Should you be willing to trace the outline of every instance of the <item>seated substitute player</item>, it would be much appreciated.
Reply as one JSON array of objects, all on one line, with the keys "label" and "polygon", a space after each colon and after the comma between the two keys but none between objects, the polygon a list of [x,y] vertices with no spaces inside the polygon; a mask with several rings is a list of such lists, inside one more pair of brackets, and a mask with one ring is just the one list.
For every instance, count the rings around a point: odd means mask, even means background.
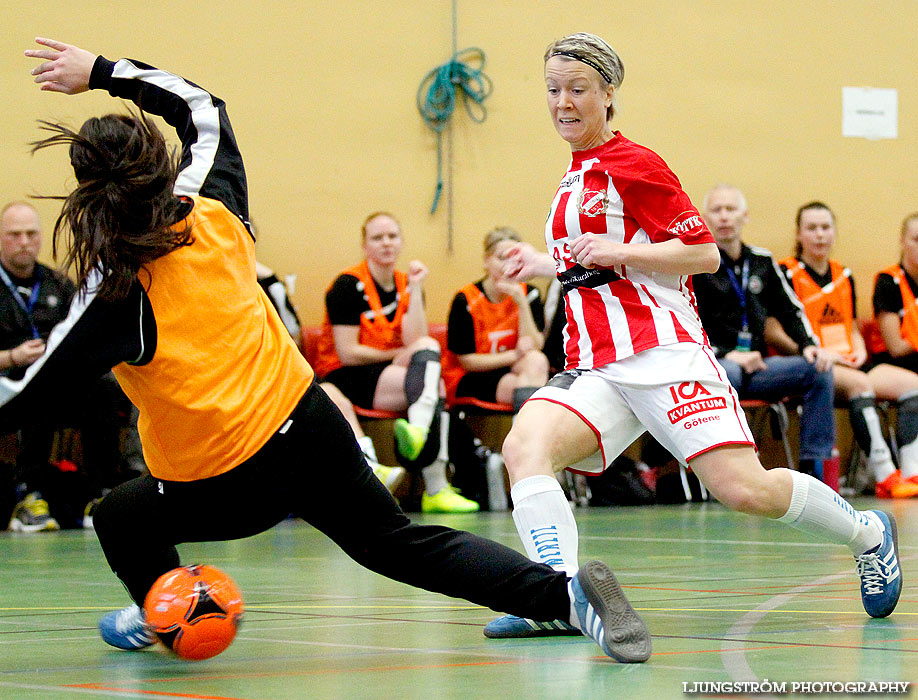
[{"label": "seated substitute player", "polygon": [[[358,443],[375,475],[385,484],[390,491],[394,492],[407,474],[403,467],[391,467],[383,465],[378,462],[374,444],[371,438],[364,433],[351,403],[335,385],[325,381],[320,386],[342,413],[354,432]],[[256,271],[258,283],[265,292],[297,347],[301,349],[302,336],[299,316],[289,296],[286,284],[280,280],[271,268],[256,260]],[[252,225],[253,235],[257,235],[257,229]]]},{"label": "seated substitute player", "polygon": [[[918,306],[915,301],[918,290],[918,211],[909,215],[903,220],[900,233],[901,261],[876,274],[872,300],[874,314],[881,338],[869,346],[873,362],[880,365],[888,365],[918,374]],[[897,397],[898,418],[897,433],[899,459],[903,475],[909,482],[918,483],[918,419],[918,393],[912,389],[913,384],[903,382],[898,388],[906,390]]]},{"label": "seated substitute player", "polygon": [[448,319],[447,353],[444,357],[444,376],[448,396],[466,397],[512,405],[515,412],[540,387],[548,381],[548,360],[542,352],[544,315],[538,288],[505,279],[503,273],[506,252],[521,239],[518,233],[510,228],[500,227],[489,232],[484,238],[484,265],[486,276],[477,282],[466,285],[454,297]]},{"label": "seated substitute player", "polygon": [[[112,368],[141,412],[141,430],[151,473],[119,486],[104,498],[96,513],[96,532],[108,562],[138,604],[157,578],[180,564],[176,543],[240,538],[262,532],[293,513],[329,536],[358,562],[393,579],[490,607],[542,619],[565,616],[586,631],[609,656],[625,662],[645,661],[650,649],[632,642],[636,614],[629,608],[611,570],[600,562],[590,562],[572,579],[495,542],[441,526],[412,524],[368,467],[346,422],[313,380],[315,376],[256,284],[254,244],[246,225],[248,210],[245,172],[223,101],[177,76],[124,58],[116,62],[50,39],[36,39],[42,48],[25,52],[40,61],[31,71],[42,90],[75,95],[93,87],[133,101],[175,128],[183,144],[178,164],[157,127],[145,116],[113,114],[87,120],[77,133],[59,124],[45,123],[51,134],[34,148],[68,145],[77,185],[65,200],[56,229],[59,243],[67,231],[66,260],[74,265],[80,292],[65,323],[49,338],[47,349],[18,383],[0,378],[0,426],[25,419],[35,411],[43,389],[57,381],[68,390]],[[100,628],[107,643],[129,650],[152,644],[140,607],[134,605],[103,617]],[[316,498],[315,493],[348,493],[352,510],[342,513],[335,499]]]},{"label": "seated substitute player", "polygon": [[[796,255],[779,261],[823,347],[830,353],[834,363],[832,369],[836,396],[846,402],[853,434],[857,443],[867,456],[869,467],[876,483],[875,493],[878,498],[909,498],[918,496],[918,484],[908,479],[918,480],[918,454],[914,443],[918,435],[918,374],[887,363],[876,364],[869,362],[865,342],[857,327],[855,286],[850,270],[829,256],[836,237],[835,215],[825,203],[814,201],[799,207],[796,218]],[[884,437],[876,405],[877,398],[899,402],[897,426],[901,445],[902,470],[897,469]],[[768,340],[794,354],[798,352],[797,344],[774,328]]]},{"label": "seated substitute player", "polygon": [[[510,251],[506,272],[519,280],[555,272],[565,289],[567,369],[524,404],[502,448],[512,485],[513,517],[528,556],[572,575],[578,570],[578,533],[571,508],[553,472],[568,468],[596,472],[603,469],[646,430],[679,459],[690,465],[709,491],[727,507],[741,512],[776,519],[810,534],[849,547],[856,559],[864,607],[874,618],[891,614],[902,591],[894,519],[880,511],[857,512],[825,484],[808,475],[786,469],[763,469],[735,391],[706,341],[694,302],[691,275],[714,271],[721,262],[715,242],[673,173],[659,156],[611,129],[615,96],[624,76],[619,55],[600,37],[582,32],[552,42],[544,54],[548,109],[555,128],[572,149],[572,160],[554,198],[544,233],[550,254],[541,254],[523,243]],[[494,620],[485,627],[486,637],[518,637],[571,631],[563,619],[547,624],[509,615]]]},{"label": "seated substitute player", "polygon": [[355,406],[394,411],[407,410],[408,419],[396,419],[394,426],[397,448],[407,466],[420,470],[426,483],[421,505],[424,512],[475,512],[480,506],[458,493],[447,481],[449,419],[442,405],[441,356],[439,343],[429,336],[423,297],[423,285],[428,275],[428,269],[418,260],[410,261],[407,274],[395,268],[403,243],[401,226],[391,213],[377,212],[368,216],[362,227],[362,243],[365,260],[339,274],[327,291],[325,299],[326,312],[317,354],[316,371],[323,381],[333,383]]}]

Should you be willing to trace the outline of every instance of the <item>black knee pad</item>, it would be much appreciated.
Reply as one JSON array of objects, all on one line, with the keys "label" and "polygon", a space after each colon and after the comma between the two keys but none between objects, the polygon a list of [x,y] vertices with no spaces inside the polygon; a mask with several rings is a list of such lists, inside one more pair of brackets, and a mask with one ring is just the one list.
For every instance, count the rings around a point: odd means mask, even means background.
[{"label": "black knee pad", "polygon": [[899,400],[897,404],[898,413],[897,430],[897,440],[900,446],[911,444],[918,436],[918,395],[913,394]]},{"label": "black knee pad", "polygon": [[412,405],[423,393],[427,362],[431,362],[440,363],[440,353],[434,350],[425,349],[413,353],[410,359],[405,378],[405,392],[408,404]]}]

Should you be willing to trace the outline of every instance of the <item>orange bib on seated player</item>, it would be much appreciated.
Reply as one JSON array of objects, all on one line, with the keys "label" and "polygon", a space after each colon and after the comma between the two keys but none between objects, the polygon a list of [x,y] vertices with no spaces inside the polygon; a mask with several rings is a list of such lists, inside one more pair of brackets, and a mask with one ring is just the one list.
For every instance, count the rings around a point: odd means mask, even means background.
[{"label": "orange bib on seated player", "polygon": [[[491,303],[486,296],[475,284],[471,283],[460,289],[460,293],[464,294],[473,323],[475,340],[475,354],[497,353],[516,348],[518,341],[519,317],[519,308],[511,297],[507,296],[504,300],[498,303]],[[466,373],[455,354],[447,350],[443,354],[443,378],[446,385],[448,398],[453,399],[458,383]]]},{"label": "orange bib on seated player", "polygon": [[[376,284],[369,270],[367,262],[363,262],[343,271],[338,277],[345,274],[356,277],[363,284],[365,297],[370,308],[361,314],[358,335],[358,343],[383,350],[399,348],[403,346],[401,331],[401,323],[408,306],[410,295],[407,291],[407,275],[397,269],[394,273],[398,301],[394,319],[389,321],[383,309]],[[326,310],[322,327],[322,332],[317,344],[315,371],[318,376],[323,377],[343,365],[336,351],[333,330]]]},{"label": "orange bib on seated player", "polygon": [[[877,276],[884,273],[890,275],[899,287],[903,303],[903,314],[900,327],[900,334],[905,339],[918,351],[918,307],[916,307],[916,299],[906,278],[905,273],[898,263],[880,271]],[[888,351],[884,344],[878,344],[874,347],[868,347],[871,353]]]},{"label": "orange bib on seated player", "polygon": [[793,257],[782,260],[778,263],[787,268],[795,293],[803,305],[807,318],[819,338],[822,347],[842,355],[846,355],[852,352],[853,302],[849,270],[835,260],[830,260],[831,283],[821,288],[807,272],[802,262]]}]

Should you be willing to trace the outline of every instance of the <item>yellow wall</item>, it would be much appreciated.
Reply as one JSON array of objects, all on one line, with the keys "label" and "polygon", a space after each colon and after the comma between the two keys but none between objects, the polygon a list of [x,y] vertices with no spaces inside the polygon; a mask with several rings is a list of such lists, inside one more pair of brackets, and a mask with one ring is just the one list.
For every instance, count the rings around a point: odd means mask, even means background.
[{"label": "yellow wall", "polygon": [[[541,55],[549,40],[582,29],[603,35],[622,55],[626,70],[615,127],[664,156],[698,206],[708,186],[726,180],[746,190],[752,212],[745,239],[784,255],[792,250],[793,216],[799,204],[818,197],[837,210],[840,237],[835,254],[852,267],[859,283],[861,313],[868,311],[872,273],[898,258],[898,222],[917,207],[915,126],[918,5],[912,0],[868,2],[816,0],[730,1],[648,0],[625,3],[562,3],[536,0],[458,0],[458,45],[482,47],[494,87],[484,124],[472,123],[460,106],[454,117],[454,251],[446,251],[447,202],[429,216],[435,173],[435,139],[416,114],[415,93],[423,74],[448,58],[452,49],[452,2],[445,0],[302,2],[179,2],[171,0],[46,0],[40,4],[14,0],[4,5],[0,87],[3,95],[0,200],[65,191],[70,176],[64,151],[28,156],[27,142],[38,137],[36,118],[64,119],[76,125],[89,115],[120,106],[102,93],[69,97],[38,92],[27,74],[33,62],[21,56],[36,34],[55,37],[113,57],[131,56],[180,73],[226,99],[248,167],[251,209],[260,229],[259,257],[281,273],[299,277],[294,300],[307,324],[320,320],[323,290],[337,271],[359,258],[359,224],[370,210],[385,208],[399,215],[407,237],[404,261],[418,256],[432,269],[427,305],[432,320],[444,320],[454,290],[480,274],[480,240],[492,225],[511,225],[539,245],[546,209],[569,156],[566,146],[551,129],[544,104]],[[847,85],[899,89],[899,139],[883,141],[841,138],[841,88]],[[53,202],[38,202],[48,229],[56,216]]]}]

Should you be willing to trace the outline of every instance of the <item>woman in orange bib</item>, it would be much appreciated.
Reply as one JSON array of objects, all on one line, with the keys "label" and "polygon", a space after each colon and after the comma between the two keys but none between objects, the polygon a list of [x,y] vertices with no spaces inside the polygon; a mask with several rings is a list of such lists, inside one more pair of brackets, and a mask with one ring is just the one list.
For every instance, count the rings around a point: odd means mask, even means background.
[{"label": "woman in orange bib", "polygon": [[873,309],[879,332],[869,347],[875,360],[889,369],[888,392],[898,400],[897,437],[902,473],[912,481],[918,482],[918,378],[918,312],[915,301],[918,279],[918,213],[912,213],[903,220],[900,232],[901,257],[899,263],[882,271],[876,275],[873,298]]},{"label": "woman in orange bib", "polygon": [[[619,589],[610,590],[611,571],[599,562],[590,563],[572,579],[499,544],[440,525],[413,525],[368,466],[345,419],[314,380],[313,373],[256,280],[254,241],[248,223],[248,198],[244,167],[223,101],[181,77],[129,59],[114,62],[74,46],[39,38],[40,47],[25,54],[39,60],[31,72],[43,91],[73,95],[94,88],[131,101],[172,126],[181,140],[180,158],[168,147],[160,130],[143,114],[111,114],[87,120],[78,131],[45,121],[49,136],[35,147],[67,145],[77,184],[65,198],[55,230],[55,244],[75,270],[80,289],[66,319],[53,329],[44,353],[18,381],[0,378],[0,426],[18,425],[45,407],[52,392],[66,392],[113,368],[125,391],[141,411],[140,430],[150,473],[114,488],[99,505],[93,521],[104,555],[136,604],[103,617],[99,628],[105,642],[128,651],[148,647],[155,641],[139,605],[157,578],[180,564],[176,544],[236,539],[261,533],[294,513],[331,538],[356,562],[393,579],[504,611],[548,621],[563,617],[575,622],[615,659],[623,656]],[[347,495],[348,510],[328,494]]]},{"label": "woman in orange bib", "polygon": [[834,355],[833,375],[837,397],[848,405],[851,424],[855,439],[868,458],[868,463],[876,482],[876,495],[880,498],[906,498],[918,496],[918,460],[902,460],[902,471],[897,469],[883,435],[875,400],[897,400],[906,423],[914,422],[918,428],[918,402],[910,402],[912,396],[918,397],[918,375],[886,363],[869,364],[866,345],[856,323],[856,303],[854,282],[849,269],[829,256],[836,237],[835,215],[827,205],[813,201],[799,208],[796,219],[796,256],[779,261],[804,308],[807,317],[822,345]]},{"label": "woman in orange bib", "polygon": [[484,265],[486,276],[477,282],[466,285],[454,297],[448,320],[447,352],[444,357],[444,376],[449,397],[466,397],[513,405],[515,412],[540,387],[548,381],[548,360],[541,350],[544,340],[542,334],[543,313],[541,299],[537,289],[526,284],[507,280],[502,273],[508,249],[522,240],[518,233],[510,228],[500,227],[489,232],[484,238]]},{"label": "woman in orange bib", "polygon": [[362,245],[366,259],[340,273],[325,294],[325,316],[317,351],[316,373],[327,383],[331,383],[354,404],[361,407],[392,411],[406,411],[407,419],[399,418],[394,423],[396,445],[402,465],[423,476],[425,488],[421,504],[423,512],[476,512],[479,504],[462,496],[447,480],[449,422],[441,394],[441,350],[438,341],[429,336],[422,288],[428,275],[428,269],[417,259],[409,263],[407,274],[395,268],[403,246],[402,226],[391,213],[379,211],[369,215],[362,226]]}]

